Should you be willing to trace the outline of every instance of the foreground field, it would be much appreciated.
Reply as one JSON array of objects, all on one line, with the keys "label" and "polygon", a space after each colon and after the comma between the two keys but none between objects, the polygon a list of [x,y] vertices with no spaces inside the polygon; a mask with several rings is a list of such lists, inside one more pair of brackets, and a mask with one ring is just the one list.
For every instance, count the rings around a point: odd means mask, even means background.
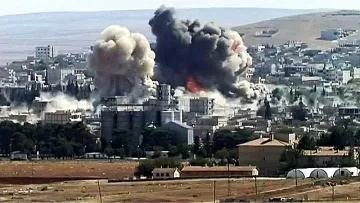
[{"label": "foreground field", "polygon": [[106,160],[102,161],[87,161],[69,161],[59,162],[61,161],[53,162],[49,161],[33,162],[0,162],[0,178],[7,177],[40,177],[44,178],[51,177],[84,177],[86,180],[86,177],[104,178],[117,178],[132,177],[134,173],[135,169],[138,164],[137,162],[118,162],[110,163]]},{"label": "foreground field", "polygon": [[[179,181],[142,182],[120,183],[108,183],[105,181],[100,181],[101,194],[104,202],[191,202],[212,201],[214,194],[213,180],[191,180],[193,181],[177,180]],[[2,185],[0,190],[3,190],[0,201],[5,202],[23,201],[48,202],[50,200],[58,202],[76,202],[80,201],[89,202],[99,202],[99,190],[97,181],[76,181],[72,182],[67,182],[44,185],[38,185],[18,186]],[[240,196],[247,198],[256,193],[255,185],[255,181],[250,179],[230,180],[230,192],[232,197]],[[293,187],[295,184],[294,180],[257,180],[257,186],[259,194],[276,189],[284,189]],[[216,181],[215,193],[216,199],[219,199],[228,197],[228,183],[225,179]],[[309,181],[299,180],[299,185],[310,183]]]}]

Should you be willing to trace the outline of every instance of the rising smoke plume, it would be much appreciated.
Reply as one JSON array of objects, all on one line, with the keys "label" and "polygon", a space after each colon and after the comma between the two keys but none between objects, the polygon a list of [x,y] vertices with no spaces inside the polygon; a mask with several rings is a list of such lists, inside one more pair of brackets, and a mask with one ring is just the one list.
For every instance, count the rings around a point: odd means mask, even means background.
[{"label": "rising smoke plume", "polygon": [[203,26],[197,21],[183,21],[176,18],[175,10],[171,8],[167,8],[163,6],[156,10],[155,16],[148,22],[152,29],[152,33],[156,36],[157,42],[155,49],[158,66],[156,70],[156,79],[161,82],[170,84],[175,87],[182,86],[194,93],[217,90],[227,97],[239,97],[248,96],[254,93],[246,83],[239,83],[239,77],[252,63],[252,59],[248,53],[240,35],[237,32],[220,27],[213,23],[208,23]]},{"label": "rising smoke plume", "polygon": [[95,44],[93,51],[90,55],[90,67],[95,73],[95,85],[99,93],[100,98],[111,96],[127,96],[127,102],[135,102],[154,93],[156,89],[156,83],[150,79],[154,74],[155,54],[151,49],[148,40],[143,35],[136,33],[131,33],[127,28],[116,25],[113,25],[106,28],[101,34],[101,38]]}]

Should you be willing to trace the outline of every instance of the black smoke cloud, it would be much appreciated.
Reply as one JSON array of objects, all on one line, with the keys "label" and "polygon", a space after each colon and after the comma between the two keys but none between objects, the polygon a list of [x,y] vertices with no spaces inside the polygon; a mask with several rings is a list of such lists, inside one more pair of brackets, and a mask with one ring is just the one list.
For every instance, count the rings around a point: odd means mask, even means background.
[{"label": "black smoke cloud", "polygon": [[231,97],[237,97],[246,96],[254,91],[249,89],[250,85],[243,82],[238,81],[239,75],[245,71],[248,66],[252,64],[252,59],[246,50],[241,37],[237,32],[223,28],[212,23],[208,23],[202,26],[199,21],[181,20],[177,19],[174,8],[161,7],[156,10],[154,17],[148,22],[152,29],[152,33],[156,36],[156,46],[155,48],[157,67],[155,74],[156,79],[162,82],[170,84],[175,87],[180,86],[186,86],[190,76],[202,89],[211,90],[219,90],[224,96]]}]

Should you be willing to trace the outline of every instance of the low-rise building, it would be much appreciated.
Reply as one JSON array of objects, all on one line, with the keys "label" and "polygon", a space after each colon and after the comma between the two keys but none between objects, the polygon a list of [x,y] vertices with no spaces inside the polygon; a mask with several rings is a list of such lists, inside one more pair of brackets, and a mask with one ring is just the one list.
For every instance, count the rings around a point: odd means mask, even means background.
[{"label": "low-rise building", "polygon": [[300,164],[303,165],[312,165],[318,167],[335,167],[333,166],[341,165],[344,160],[344,158],[350,158],[354,159],[354,161],[358,161],[358,152],[354,150],[351,157],[350,157],[351,153],[350,149],[346,150],[336,150],[332,147],[319,147],[319,149],[315,150],[304,150],[303,153],[302,157],[300,159]]},{"label": "low-rise building", "polygon": [[[280,163],[280,159],[282,155],[285,151],[294,147],[295,138],[292,134],[287,136],[283,135],[284,136],[274,136],[272,133],[269,138],[265,138],[261,137],[258,139],[254,140],[238,145],[239,159],[239,165],[247,165],[256,166],[259,170],[261,175],[273,175],[278,174],[281,166]],[[289,139],[283,139],[287,137]]]},{"label": "low-rise building", "polygon": [[193,128],[185,124],[178,121],[172,121],[163,125],[162,128],[166,129],[173,133],[175,137],[175,138],[178,142],[185,143],[188,145],[192,145],[194,142],[194,133]]},{"label": "low-rise building", "polygon": [[181,171],[181,177],[187,178],[204,177],[210,178],[215,177],[229,177],[227,176],[236,177],[244,177],[255,176],[259,175],[259,172],[257,168],[253,166],[217,166],[211,167],[191,166],[185,166]]},{"label": "low-rise building", "polygon": [[153,177],[153,179],[167,179],[180,178],[180,171],[176,168],[156,168],[152,171]]}]

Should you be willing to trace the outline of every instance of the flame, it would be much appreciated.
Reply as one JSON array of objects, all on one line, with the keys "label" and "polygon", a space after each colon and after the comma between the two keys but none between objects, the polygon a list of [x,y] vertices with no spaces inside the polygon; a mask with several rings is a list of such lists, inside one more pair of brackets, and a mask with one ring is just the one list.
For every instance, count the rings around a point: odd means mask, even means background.
[{"label": "flame", "polygon": [[240,43],[238,41],[234,41],[234,43],[232,47],[233,52],[234,51],[239,47]]},{"label": "flame", "polygon": [[198,93],[202,91],[204,91],[204,89],[199,86],[192,76],[189,76],[187,82],[186,86],[189,91],[193,93]]}]

